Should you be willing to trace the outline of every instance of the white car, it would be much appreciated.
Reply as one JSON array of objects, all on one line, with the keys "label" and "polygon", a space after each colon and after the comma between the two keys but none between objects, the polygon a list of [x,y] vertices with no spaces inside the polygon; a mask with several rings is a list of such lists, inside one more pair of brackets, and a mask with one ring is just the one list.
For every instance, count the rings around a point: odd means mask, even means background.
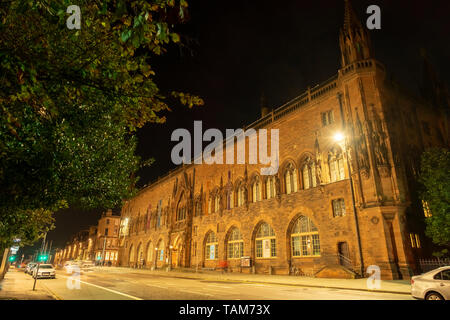
[{"label": "white car", "polygon": [[30,274],[31,276],[34,267],[38,264],[36,263],[28,263],[26,267],[25,272],[26,274]]},{"label": "white car", "polygon": [[33,270],[33,277],[36,278],[51,278],[55,279],[55,271],[54,267],[50,264],[40,264],[40,265],[35,267]]},{"label": "white car", "polygon": [[450,266],[446,266],[438,268],[426,273],[411,278],[411,293],[413,297],[418,299],[433,300],[450,300]]}]

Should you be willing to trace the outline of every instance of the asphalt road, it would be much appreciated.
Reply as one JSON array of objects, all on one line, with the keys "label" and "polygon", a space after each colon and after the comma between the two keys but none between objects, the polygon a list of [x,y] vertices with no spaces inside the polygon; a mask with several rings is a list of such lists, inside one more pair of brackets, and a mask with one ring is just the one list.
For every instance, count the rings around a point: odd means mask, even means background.
[{"label": "asphalt road", "polygon": [[352,290],[302,287],[272,284],[256,284],[233,281],[217,281],[170,277],[138,273],[98,272],[96,271],[81,275],[78,282],[72,279],[62,271],[58,271],[56,279],[39,279],[58,299],[69,300],[194,300],[414,300],[410,295],[368,292]]}]

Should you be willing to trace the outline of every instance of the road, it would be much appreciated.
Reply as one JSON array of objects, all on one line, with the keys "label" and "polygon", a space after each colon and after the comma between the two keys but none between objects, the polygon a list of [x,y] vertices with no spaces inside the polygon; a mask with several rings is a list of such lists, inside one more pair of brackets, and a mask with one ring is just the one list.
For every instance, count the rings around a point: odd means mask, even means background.
[{"label": "road", "polygon": [[56,279],[40,279],[41,284],[46,286],[58,299],[69,300],[193,300],[414,300],[410,295],[368,292],[362,291],[339,289],[303,287],[264,283],[266,284],[249,283],[234,281],[216,281],[162,276],[153,274],[113,272],[91,272],[80,276],[78,286],[76,281],[72,281],[64,272],[58,271]]}]

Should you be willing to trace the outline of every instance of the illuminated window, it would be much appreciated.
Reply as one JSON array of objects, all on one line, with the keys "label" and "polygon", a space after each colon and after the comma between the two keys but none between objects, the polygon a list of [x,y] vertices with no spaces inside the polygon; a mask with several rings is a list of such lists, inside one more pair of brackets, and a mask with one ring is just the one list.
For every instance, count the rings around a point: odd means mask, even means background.
[{"label": "illuminated window", "polygon": [[346,211],[345,210],[345,202],[343,198],[338,199],[332,200],[333,214],[334,218],[335,217],[345,216]]},{"label": "illuminated window", "polygon": [[306,189],[312,188],[317,186],[316,169],[315,163],[312,159],[308,158],[302,168],[302,174],[303,188]]},{"label": "illuminated window", "polygon": [[184,206],[180,206],[178,209],[177,214],[177,221],[181,221],[185,219],[186,217],[186,208]]},{"label": "illuminated window", "polygon": [[259,228],[256,234],[255,242],[256,254],[256,258],[267,258],[276,257],[276,239],[274,231],[268,223],[262,223]]},{"label": "illuminated window", "polygon": [[422,200],[422,204],[425,218],[426,217],[431,217],[432,215],[431,211],[429,207],[429,205],[427,201]]},{"label": "illuminated window", "polygon": [[286,194],[291,194],[289,193],[297,192],[298,188],[297,183],[297,172],[295,168],[290,164],[286,170],[285,173],[285,180]]},{"label": "illuminated window", "polygon": [[321,113],[322,125],[325,126],[326,126],[333,123],[334,121],[334,114],[332,110],[329,110],[329,111]]},{"label": "illuminated window", "polygon": [[267,178],[266,183],[266,195],[267,199],[270,199],[276,196],[275,183],[275,177],[273,176],[271,176]]},{"label": "illuminated window", "polygon": [[421,244],[420,242],[419,235],[417,234],[415,234],[416,246],[417,248],[421,248]]},{"label": "illuminated window", "polygon": [[245,190],[244,186],[240,186],[238,190],[238,207],[239,207],[245,204]]},{"label": "illuminated window", "polygon": [[214,212],[216,212],[220,211],[220,195],[218,194],[217,193],[214,199]]},{"label": "illuminated window", "polygon": [[243,240],[240,232],[238,228],[233,228],[231,232],[230,233],[229,238],[227,243],[228,253],[228,259],[237,259],[242,257],[243,255]]},{"label": "illuminated window", "polygon": [[292,256],[296,257],[313,256],[320,256],[320,242],[318,230],[312,221],[312,220],[305,216],[300,216],[295,223],[291,234],[291,238]]},{"label": "illuminated window", "polygon": [[343,156],[341,151],[339,150],[335,149],[329,154],[328,161],[330,174],[331,182],[334,182],[339,181],[345,179],[344,164]]},{"label": "illuminated window", "polygon": [[205,259],[208,260],[216,260],[218,256],[218,251],[217,253],[218,247],[218,242],[216,236],[214,232],[210,231],[207,236],[206,240],[205,249]]},{"label": "illuminated window", "polygon": [[261,200],[261,192],[260,183],[259,179],[256,179],[252,186],[252,192],[253,194],[252,198],[252,202],[254,202],[254,203]]},{"label": "illuminated window", "polygon": [[230,189],[227,193],[227,209],[229,210],[233,208],[234,206],[234,193],[232,189]]},{"label": "illuminated window", "polygon": [[164,247],[165,245],[163,240],[160,240],[158,243],[156,253],[157,251],[157,260],[162,261],[164,260]]},{"label": "illuminated window", "polygon": [[410,239],[412,248],[421,248],[421,246],[420,239],[418,234],[410,233]]}]

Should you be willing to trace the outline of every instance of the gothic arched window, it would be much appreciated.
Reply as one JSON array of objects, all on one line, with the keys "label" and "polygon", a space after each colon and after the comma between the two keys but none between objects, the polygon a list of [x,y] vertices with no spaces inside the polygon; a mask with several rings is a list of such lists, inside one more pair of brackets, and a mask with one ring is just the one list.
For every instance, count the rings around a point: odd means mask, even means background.
[{"label": "gothic arched window", "polygon": [[269,176],[266,181],[266,198],[269,199],[274,198],[276,195],[276,190],[275,177],[273,176]]},{"label": "gothic arched window", "polygon": [[313,160],[309,157],[308,157],[302,167],[302,175],[303,189],[307,189],[312,188],[317,186],[316,167],[314,160]]},{"label": "gothic arched window", "polygon": [[253,183],[252,188],[252,202],[254,202],[254,203],[261,200],[261,186],[260,182],[259,177],[256,177]]},{"label": "gothic arched window", "polygon": [[340,149],[335,148],[329,153],[328,160],[330,175],[331,182],[334,182],[339,181],[345,179],[344,164],[343,155]]},{"label": "gothic arched window", "polygon": [[297,192],[298,188],[297,179],[297,171],[295,167],[291,164],[289,164],[285,172],[285,186],[286,194],[291,194],[289,193]]},{"label": "gothic arched window", "polygon": [[320,242],[318,230],[314,224],[311,219],[305,216],[300,216],[296,221],[294,225],[293,229],[291,233],[291,240],[292,256],[296,257],[305,256],[316,256],[320,255]]},{"label": "gothic arched window", "polygon": [[265,222],[260,225],[256,234],[255,240],[256,258],[267,258],[276,257],[276,240],[275,233],[271,226]]}]

